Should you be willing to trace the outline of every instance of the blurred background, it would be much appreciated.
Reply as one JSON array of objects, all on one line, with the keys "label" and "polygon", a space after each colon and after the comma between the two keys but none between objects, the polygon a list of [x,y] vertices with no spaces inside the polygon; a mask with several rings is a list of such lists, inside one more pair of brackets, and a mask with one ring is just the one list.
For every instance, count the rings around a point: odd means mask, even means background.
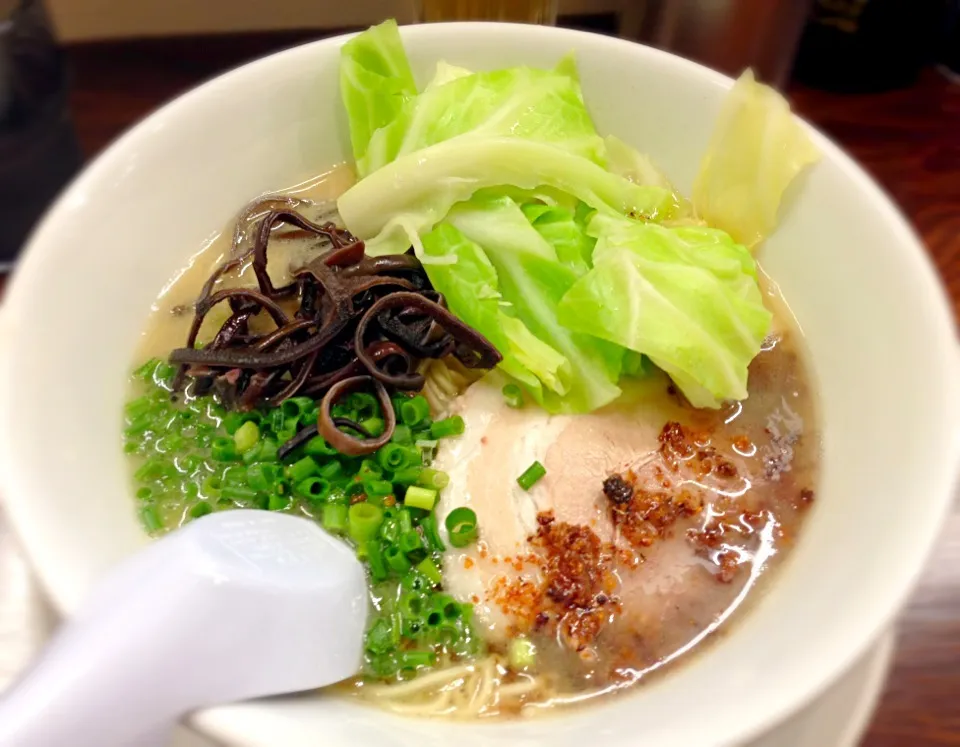
[{"label": "blurred background", "polygon": [[[929,203],[958,190],[943,167],[959,161],[960,0],[353,0],[347,4],[305,0],[0,0],[0,269],[8,268],[44,207],[81,166],[136,120],[196,83],[249,60],[292,45],[395,17],[401,22],[485,18],[558,24],[643,41],[735,75],[750,65],[764,81],[785,89],[798,110],[843,143],[892,191],[926,236],[936,256],[952,255],[942,243],[960,227],[948,221],[947,210]],[[955,275],[956,268],[941,262],[941,270]]]},{"label": "blurred background", "polygon": [[[360,28],[393,16],[402,23],[472,17],[550,23],[643,41],[732,74],[753,66],[760,78],[782,89],[798,112],[845,147],[892,194],[922,235],[960,313],[960,0],[351,0],[345,3],[309,0],[0,0],[0,287],[25,238],[45,208],[75,173],[138,119],[195,84],[252,59],[316,38]],[[870,747],[960,745],[960,647],[960,524],[954,525],[902,620],[896,664],[866,744]],[[0,610],[0,686],[46,634],[28,571],[0,527]]]},{"label": "blurred background", "polygon": [[639,40],[734,74],[751,65],[762,79],[786,91],[798,111],[845,145],[893,194],[923,232],[943,273],[953,282],[959,282],[953,234],[960,233],[958,189],[953,173],[960,160],[960,30],[960,0],[352,0],[348,3],[279,0],[0,0],[0,270],[9,268],[27,234],[47,204],[81,166],[139,118],[191,86],[250,59],[325,35],[361,28],[392,16],[402,23],[459,18],[486,18],[551,23]]}]

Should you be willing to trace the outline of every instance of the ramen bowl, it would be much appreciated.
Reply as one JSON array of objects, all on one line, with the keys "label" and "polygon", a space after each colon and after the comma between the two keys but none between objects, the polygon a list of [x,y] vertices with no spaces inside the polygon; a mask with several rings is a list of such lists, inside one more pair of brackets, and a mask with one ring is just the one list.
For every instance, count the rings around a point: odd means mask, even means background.
[{"label": "ramen bowl", "polygon": [[[824,456],[816,502],[798,544],[762,597],[713,644],[671,672],[620,695],[534,719],[457,721],[407,719],[343,697],[310,694],[217,708],[193,716],[195,727],[230,745],[440,745],[633,744],[666,747],[739,743],[769,728],[809,702],[859,657],[891,622],[917,577],[950,504],[960,463],[960,360],[951,310],[924,249],[896,208],[863,171],[824,136],[809,131],[823,158],[790,194],[777,231],[760,250],[760,261],[788,300],[805,339],[819,395]],[[134,128],[93,163],[60,198],[34,235],[8,292],[2,323],[5,348],[0,375],[0,477],[7,510],[47,591],[67,616],[106,568],[148,541],[136,519],[119,435],[130,359],[157,292],[252,196],[296,183],[348,159],[349,149],[338,94],[338,55],[343,36],[277,54],[224,75],[174,101]],[[521,64],[547,67],[572,50],[578,57],[585,99],[598,127],[649,153],[687,194],[730,79],[682,59],[621,40],[550,28],[492,24],[449,24],[403,28],[414,71],[423,83],[439,58],[474,70]]]}]

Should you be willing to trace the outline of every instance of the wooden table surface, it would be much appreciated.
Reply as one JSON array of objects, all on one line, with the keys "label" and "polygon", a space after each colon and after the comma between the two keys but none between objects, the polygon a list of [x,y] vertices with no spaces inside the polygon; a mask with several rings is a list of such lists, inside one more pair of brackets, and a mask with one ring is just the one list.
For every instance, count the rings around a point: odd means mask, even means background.
[{"label": "wooden table surface", "polygon": [[[841,144],[863,164],[901,206],[921,234],[949,291],[956,316],[960,319],[960,84],[953,84],[931,69],[911,89],[875,95],[841,96],[806,90],[791,90],[794,108]],[[943,530],[943,535],[900,622],[897,654],[884,695],[864,743],[865,747],[929,747],[960,744],[960,509],[957,505]]]},{"label": "wooden table surface", "polygon": [[[795,88],[789,93],[797,110],[842,145],[865,166],[903,208],[922,235],[950,292],[955,312],[960,319],[960,85],[950,83],[935,71],[927,70],[915,86],[896,92],[858,96],[842,96]],[[865,747],[929,747],[960,744],[960,509],[954,511],[916,592],[900,619],[898,649],[887,687],[864,743]],[[168,99],[200,81],[247,60],[309,37],[296,33],[280,37],[232,37],[189,41],[175,40],[81,46],[69,50],[76,78],[71,104],[85,153],[93,156],[130,125]]]}]

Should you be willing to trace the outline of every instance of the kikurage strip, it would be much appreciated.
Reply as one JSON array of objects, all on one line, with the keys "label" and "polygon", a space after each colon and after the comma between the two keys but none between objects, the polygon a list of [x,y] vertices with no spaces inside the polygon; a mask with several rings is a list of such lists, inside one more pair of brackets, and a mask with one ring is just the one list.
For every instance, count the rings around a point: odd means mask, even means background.
[{"label": "kikurage strip", "polygon": [[[448,312],[442,295],[433,290],[419,260],[411,254],[372,258],[364,256],[364,243],[330,223],[316,224],[275,198],[266,198],[244,212],[268,209],[258,226],[253,248],[238,255],[241,239],[235,241],[234,256],[213,272],[195,305],[195,314],[185,347],[173,351],[169,361],[180,365],[174,389],[179,392],[188,373],[196,379],[198,391],[215,387],[226,404],[248,409],[262,404],[275,405],[299,393],[314,396],[343,393],[358,386],[374,386],[384,405],[385,432],[374,438],[353,422],[339,423],[328,415],[319,417],[318,427],[351,453],[369,453],[391,437],[396,421],[385,385],[402,390],[422,389],[424,378],[417,370],[420,360],[454,354],[466,367],[494,367],[502,358],[490,342]],[[294,281],[281,289],[274,286],[267,273],[268,245],[279,223],[329,239],[330,248],[293,273]],[[197,348],[198,333],[210,309],[228,300],[232,313],[205,347]],[[214,289],[219,280],[251,257],[258,287]],[[249,323],[263,310],[271,316],[277,328],[264,332],[252,333]],[[278,302],[294,293],[300,302],[294,313],[289,301]],[[364,438],[342,432],[345,427]]]}]

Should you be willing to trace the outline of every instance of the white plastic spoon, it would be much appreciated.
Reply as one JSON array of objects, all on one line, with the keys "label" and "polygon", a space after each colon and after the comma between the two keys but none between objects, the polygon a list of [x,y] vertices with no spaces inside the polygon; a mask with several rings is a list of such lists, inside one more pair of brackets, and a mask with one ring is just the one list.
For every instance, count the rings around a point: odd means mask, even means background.
[{"label": "white plastic spoon", "polygon": [[364,573],[352,550],[306,519],[264,511],[239,510],[208,515],[155,542],[119,566],[98,585],[77,614],[56,635],[35,664],[0,702],[0,747],[159,747],[167,742],[176,720],[196,709],[232,701],[313,689],[343,680],[358,672],[368,606]]}]

